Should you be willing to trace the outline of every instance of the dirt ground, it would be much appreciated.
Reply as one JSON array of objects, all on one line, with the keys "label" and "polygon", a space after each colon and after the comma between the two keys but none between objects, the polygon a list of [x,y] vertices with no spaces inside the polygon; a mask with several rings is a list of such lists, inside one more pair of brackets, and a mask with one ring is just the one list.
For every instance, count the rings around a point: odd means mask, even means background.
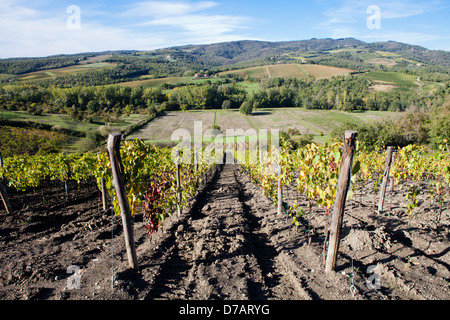
[{"label": "dirt ground", "polygon": [[202,135],[207,130],[211,129],[214,122],[215,111],[204,111],[192,110],[187,112],[168,112],[164,115],[157,118],[150,122],[142,128],[129,136],[127,139],[140,139],[155,142],[171,142],[172,135],[176,129],[183,129],[188,131],[193,139],[194,135],[194,121],[200,121],[202,124]]},{"label": "dirt ground", "polygon": [[[436,205],[423,201],[411,223],[403,211],[401,190],[387,196],[385,213],[377,216],[372,208],[373,194],[359,190],[347,204],[342,238],[336,272],[324,274],[324,241],[325,213],[315,208],[310,216],[302,217],[300,227],[296,231],[287,215],[277,215],[275,207],[249,179],[240,166],[226,165],[218,168],[180,216],[171,216],[159,232],[148,237],[141,219],[135,216],[134,229],[139,268],[135,270],[128,269],[120,218],[102,210],[100,195],[95,182],[71,183],[69,189],[71,198],[67,199],[63,183],[48,183],[41,188],[23,193],[9,191],[14,214],[7,214],[3,207],[0,213],[0,300],[87,300],[110,299],[125,300],[142,299],[223,300],[410,300],[445,300],[450,298],[450,255],[449,239],[450,211],[447,204],[442,213],[439,229],[435,223]],[[297,199],[306,206],[306,202],[291,189],[286,194],[286,204],[291,203]]]}]

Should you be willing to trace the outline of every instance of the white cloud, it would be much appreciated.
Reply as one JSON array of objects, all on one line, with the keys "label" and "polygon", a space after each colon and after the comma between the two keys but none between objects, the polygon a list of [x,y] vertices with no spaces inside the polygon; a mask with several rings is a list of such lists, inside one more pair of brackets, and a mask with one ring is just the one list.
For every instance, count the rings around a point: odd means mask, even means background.
[{"label": "white cloud", "polygon": [[151,1],[147,2],[141,2],[123,14],[125,16],[131,16],[136,14],[141,17],[143,21],[135,24],[135,26],[156,27],[165,31],[170,34],[173,40],[178,38],[179,44],[193,44],[240,40],[245,38],[244,30],[248,30],[253,21],[253,18],[235,15],[226,15],[212,14],[207,11],[218,6],[219,4],[211,1],[193,2],[184,2]]},{"label": "white cloud", "polygon": [[[325,19],[317,24],[316,29],[326,33],[332,38],[352,37],[363,40],[370,41],[382,41],[393,40],[408,43],[423,45],[425,46],[430,43],[442,39],[448,39],[448,37],[444,37],[438,33],[431,33],[432,30],[436,31],[436,26],[427,25],[428,33],[417,25],[411,28],[407,28],[406,21],[393,21],[396,19],[402,19],[421,15],[439,10],[446,6],[442,1],[421,2],[415,1],[389,0],[373,1],[375,0],[341,0],[336,6],[328,7],[322,13]],[[367,20],[374,12],[368,13],[367,10],[371,5],[375,5],[379,7],[381,14],[381,29],[369,29],[367,26]],[[393,29],[394,23],[398,24]],[[388,25],[392,28],[386,27]]]},{"label": "white cloud", "polygon": [[337,7],[329,7],[322,13],[328,19],[322,24],[327,25],[331,25],[337,23],[352,23],[366,19],[368,16],[366,11],[369,6],[374,5],[378,6],[381,11],[381,19],[395,19],[415,16],[435,11],[440,9],[445,6],[441,1],[421,2],[394,0],[385,0],[381,1],[367,0],[345,0],[340,2]]},{"label": "white cloud", "polygon": [[234,31],[237,29],[247,28],[245,26],[246,18],[230,16],[214,15],[185,15],[187,16],[175,17],[166,17],[149,21],[142,25],[157,26],[163,26],[176,27],[192,33],[193,35],[204,34],[216,34],[218,35]]},{"label": "white cloud", "polygon": [[54,54],[127,49],[147,50],[185,44],[195,44],[239,40],[246,37],[242,32],[247,29],[252,20],[246,17],[215,14],[208,11],[217,8],[218,3],[210,1],[192,2],[173,2],[161,1],[139,2],[135,4],[128,4],[130,9],[122,13],[104,12],[100,15],[95,15],[81,5],[81,29],[70,30],[67,26],[68,15],[65,8],[46,10],[38,10],[18,4],[18,0],[0,0],[0,58],[13,57],[45,56]]},{"label": "white cloud", "polygon": [[131,9],[127,10],[123,15],[142,16],[152,17],[169,16],[177,16],[189,14],[200,11],[212,8],[218,5],[218,3],[209,1],[205,1],[193,3],[181,2],[153,1],[146,2],[140,2],[133,4]]},{"label": "white cloud", "polygon": [[106,26],[81,20],[81,30],[70,30],[67,26],[67,20],[69,16],[65,11],[57,16],[50,16],[45,13],[23,7],[18,7],[11,3],[7,6],[3,5],[0,15],[0,32],[1,36],[0,41],[0,57],[17,57],[44,56],[63,53],[75,53],[91,51],[101,51],[113,49],[131,49],[152,46],[162,43],[164,39],[157,37],[150,38],[131,34],[124,28]]}]

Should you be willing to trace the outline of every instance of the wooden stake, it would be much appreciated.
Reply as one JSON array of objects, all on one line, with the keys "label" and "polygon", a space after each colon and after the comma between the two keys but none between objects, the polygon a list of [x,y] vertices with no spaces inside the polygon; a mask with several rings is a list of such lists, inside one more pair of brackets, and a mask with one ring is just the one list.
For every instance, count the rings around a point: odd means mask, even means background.
[{"label": "wooden stake", "polygon": [[386,189],[389,176],[390,168],[392,161],[392,159],[394,148],[393,146],[389,146],[387,149],[387,154],[386,158],[384,171],[382,184],[380,190],[379,201],[377,214],[380,214],[383,210],[383,209],[385,194]]},{"label": "wooden stake", "polygon": [[7,213],[9,213],[9,214],[13,212],[12,209],[11,204],[10,204],[6,189],[3,185],[4,184],[0,183],[0,195],[2,199],[3,203]]},{"label": "wooden stake", "polygon": [[195,151],[194,156],[194,161],[195,167],[194,165],[195,170],[195,174],[198,170],[199,165],[198,161],[199,163],[198,155],[197,151]]},{"label": "wooden stake", "polygon": [[113,178],[115,188],[118,199],[124,232],[127,255],[130,268],[135,269],[138,267],[137,258],[134,240],[133,229],[131,221],[131,214],[125,190],[123,178],[123,166],[120,155],[120,151],[121,133],[113,133],[109,135],[107,143],[107,149],[109,154]]},{"label": "wooden stake", "polygon": [[108,208],[107,207],[107,191],[105,183],[105,178],[103,177],[101,177],[101,187],[102,199],[103,209],[105,212]]},{"label": "wooden stake", "polygon": [[[68,182],[66,179],[64,182],[64,186],[67,199],[70,199],[69,194],[69,189]],[[62,155],[65,156],[66,154],[66,152],[63,152]],[[69,172],[68,171],[68,176],[70,176]]]},{"label": "wooden stake", "polygon": [[179,162],[180,159],[177,159],[178,161],[176,165],[176,174],[177,192],[177,202],[178,200],[177,208],[178,216],[181,216],[182,211],[181,210],[181,202],[182,198],[181,191],[180,170],[180,166],[181,166]]},{"label": "wooden stake", "polygon": [[356,144],[357,131],[346,131],[344,137],[343,154],[342,154],[339,177],[337,190],[331,223],[328,249],[325,267],[325,272],[328,273],[335,270],[338,250],[339,249],[340,237],[347,193],[350,183],[353,158]]},{"label": "wooden stake", "polygon": [[282,206],[283,196],[281,178],[281,165],[278,165],[278,185],[277,196],[278,194],[277,203],[277,214],[280,215],[282,214]]},{"label": "wooden stake", "polygon": [[68,182],[66,179],[64,183],[65,191],[67,199],[70,199],[69,192]]},{"label": "wooden stake", "polygon": [[[102,199],[103,209],[105,212],[108,208],[107,207],[107,191],[105,183],[105,181],[104,177],[101,177],[101,190],[100,190],[102,194]],[[97,153],[97,158],[99,159],[100,152]]]},{"label": "wooden stake", "polygon": [[[0,178],[0,195],[2,199],[2,201],[6,210],[9,214],[13,212],[12,209],[11,204],[10,204],[6,189],[2,183],[3,181],[3,174]],[[3,167],[3,160],[1,152],[0,153],[0,167]]]},{"label": "wooden stake", "polygon": [[[394,188],[394,184],[395,182],[394,177],[390,177],[390,180],[389,191],[392,192]],[[394,164],[397,152],[396,153],[395,149],[392,155],[391,162],[391,167]]]}]

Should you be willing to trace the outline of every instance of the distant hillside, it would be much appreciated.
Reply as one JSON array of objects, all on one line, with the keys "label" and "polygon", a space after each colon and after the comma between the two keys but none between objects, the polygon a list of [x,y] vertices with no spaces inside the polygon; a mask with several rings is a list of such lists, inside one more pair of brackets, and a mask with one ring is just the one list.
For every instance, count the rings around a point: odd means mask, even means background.
[{"label": "distant hillside", "polygon": [[214,61],[214,64],[220,65],[237,63],[239,62],[285,54],[294,51],[306,52],[309,51],[319,51],[330,50],[340,48],[364,46],[364,42],[354,39],[316,39],[297,41],[271,42],[257,41],[249,41],[251,40],[229,42],[206,45],[195,45],[175,47],[169,49],[180,50],[194,56],[201,61]]},{"label": "distant hillside", "polygon": [[399,54],[406,58],[428,64],[434,65],[438,65],[450,67],[450,52],[441,50],[429,50],[423,47],[415,45],[411,45],[392,41],[386,42],[378,42],[372,43],[367,45],[370,49],[395,53]]},{"label": "distant hillside", "polygon": [[[380,70],[389,71],[410,72],[430,80],[444,80],[450,75],[450,52],[429,50],[425,48],[393,41],[368,43],[353,38],[333,39],[328,39],[274,42],[246,40],[202,45],[187,45],[148,51],[113,51],[94,53],[82,53],[74,55],[63,55],[41,58],[0,59],[0,83],[39,81],[39,85],[48,86],[70,87],[78,85],[102,85],[132,81],[140,77],[158,78],[171,77],[190,77],[199,72],[212,74],[232,70],[276,64],[291,64],[300,63],[317,64],[354,70],[359,73]],[[100,66],[115,66],[102,68],[80,69],[70,68],[63,73],[53,72],[52,69],[83,65],[90,63],[107,63]],[[45,75],[31,76],[31,72],[45,71]]]},{"label": "distant hillside", "polygon": [[182,53],[198,62],[208,65],[218,66],[232,64],[264,58],[277,57],[293,52],[304,52],[302,53],[314,52],[325,55],[331,50],[357,48],[372,51],[384,51],[398,54],[405,58],[426,64],[450,67],[450,52],[429,50],[423,47],[406,44],[393,41],[384,42],[368,43],[352,38],[338,39],[316,39],[297,41],[269,42],[261,41],[250,41],[252,40],[228,42],[205,45],[192,45],[175,47],[159,50],[161,52],[173,50],[179,54]]}]

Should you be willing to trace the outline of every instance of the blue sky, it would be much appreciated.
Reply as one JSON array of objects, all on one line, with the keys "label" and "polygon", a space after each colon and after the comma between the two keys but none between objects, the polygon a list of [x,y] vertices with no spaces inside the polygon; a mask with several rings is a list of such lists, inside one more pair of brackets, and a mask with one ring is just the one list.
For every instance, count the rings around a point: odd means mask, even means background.
[{"label": "blue sky", "polygon": [[127,49],[148,50],[186,44],[204,44],[245,39],[274,41],[353,37],[366,42],[393,40],[423,46],[430,49],[450,51],[450,0],[413,1],[397,0],[336,0],[332,1],[320,0],[299,1],[287,0],[272,1],[264,0],[208,0],[204,1],[184,0],[125,1],[65,0],[0,0],[0,58],[40,56],[96,51]]}]

